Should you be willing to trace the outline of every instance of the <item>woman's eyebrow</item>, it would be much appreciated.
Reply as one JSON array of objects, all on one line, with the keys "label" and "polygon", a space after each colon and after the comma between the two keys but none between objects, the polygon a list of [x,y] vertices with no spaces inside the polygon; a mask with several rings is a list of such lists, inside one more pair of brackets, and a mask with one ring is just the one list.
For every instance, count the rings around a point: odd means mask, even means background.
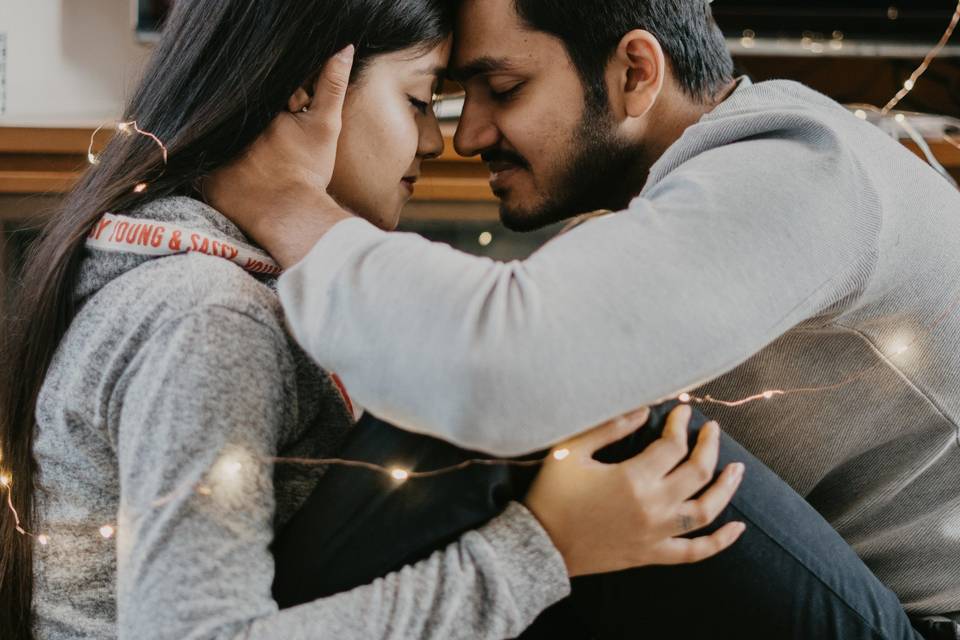
[{"label": "woman's eyebrow", "polygon": [[446,76],[447,72],[447,68],[443,66],[428,66],[417,70],[414,74],[419,75],[433,76],[438,78],[442,78]]}]

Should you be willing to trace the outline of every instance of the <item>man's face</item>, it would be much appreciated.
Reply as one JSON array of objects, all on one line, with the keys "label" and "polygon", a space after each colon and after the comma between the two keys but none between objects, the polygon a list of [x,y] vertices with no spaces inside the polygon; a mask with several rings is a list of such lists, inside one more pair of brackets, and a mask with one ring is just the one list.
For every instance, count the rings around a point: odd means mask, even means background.
[{"label": "man's face", "polygon": [[518,231],[536,229],[591,210],[623,208],[641,187],[629,179],[642,155],[641,146],[620,139],[608,105],[589,104],[582,80],[561,41],[551,35],[527,29],[516,12],[513,0],[465,0],[459,15],[452,66],[453,75],[466,89],[466,101],[455,139],[456,150],[467,157],[480,154],[491,170],[491,187],[501,202],[501,215],[505,226]]}]

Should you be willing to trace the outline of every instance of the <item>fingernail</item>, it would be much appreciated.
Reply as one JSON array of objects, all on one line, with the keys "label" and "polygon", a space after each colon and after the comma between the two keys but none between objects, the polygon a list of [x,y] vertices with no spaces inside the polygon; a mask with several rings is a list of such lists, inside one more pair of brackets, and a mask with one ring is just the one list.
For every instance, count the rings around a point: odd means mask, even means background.
[{"label": "fingernail", "polygon": [[355,55],[355,47],[352,43],[336,54],[337,58],[344,62],[351,62]]},{"label": "fingernail", "polygon": [[730,473],[727,481],[731,484],[735,484],[741,480],[745,471],[745,466],[741,463],[736,463],[730,466]]}]

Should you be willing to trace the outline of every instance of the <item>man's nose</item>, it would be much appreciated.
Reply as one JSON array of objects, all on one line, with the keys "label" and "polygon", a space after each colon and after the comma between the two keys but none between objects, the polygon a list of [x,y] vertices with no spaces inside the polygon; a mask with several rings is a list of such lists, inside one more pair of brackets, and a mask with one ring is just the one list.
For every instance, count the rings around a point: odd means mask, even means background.
[{"label": "man's nose", "polygon": [[477,155],[486,149],[496,146],[500,138],[500,132],[486,109],[467,99],[464,106],[454,138],[454,146],[458,154],[468,157]]}]

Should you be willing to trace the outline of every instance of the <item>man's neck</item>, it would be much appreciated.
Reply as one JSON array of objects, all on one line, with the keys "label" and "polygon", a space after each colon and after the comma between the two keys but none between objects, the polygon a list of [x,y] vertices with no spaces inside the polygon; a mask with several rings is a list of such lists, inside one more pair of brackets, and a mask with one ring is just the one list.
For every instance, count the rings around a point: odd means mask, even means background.
[{"label": "man's neck", "polygon": [[737,81],[733,80],[722,87],[713,98],[703,102],[693,100],[685,93],[677,92],[669,99],[661,102],[658,106],[661,111],[653,121],[657,122],[656,133],[650,137],[650,155],[652,160],[651,165],[666,153],[669,148],[675,144],[687,129],[696,124],[706,115],[713,111],[729,97],[737,87]]},{"label": "man's neck", "polygon": [[[631,184],[645,185],[652,167],[680,138],[688,128],[696,124],[705,116],[730,97],[739,84],[734,79],[721,88],[713,98],[704,102],[695,101],[678,89],[655,106],[656,112],[650,115],[650,122],[656,122],[656,127],[650,133],[645,142],[642,162],[637,167]],[[641,187],[634,196],[639,195]]]}]

